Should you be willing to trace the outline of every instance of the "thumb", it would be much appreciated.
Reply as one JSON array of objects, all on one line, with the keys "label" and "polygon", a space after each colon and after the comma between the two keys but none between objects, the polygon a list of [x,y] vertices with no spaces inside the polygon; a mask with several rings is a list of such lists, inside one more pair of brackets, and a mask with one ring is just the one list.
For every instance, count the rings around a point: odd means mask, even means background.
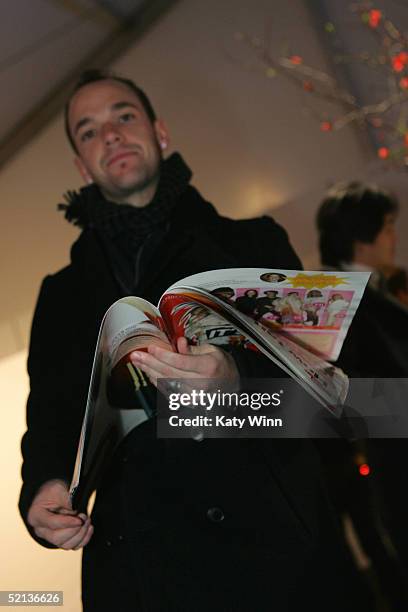
[{"label": "thumb", "polygon": [[202,355],[214,352],[218,350],[217,348],[209,344],[203,344],[199,346],[189,345],[187,340],[184,336],[177,339],[177,349],[180,354],[187,355]]},{"label": "thumb", "polygon": [[177,349],[178,353],[183,355],[187,355],[191,354],[191,348],[188,343],[187,339],[184,337],[179,337],[177,340]]}]

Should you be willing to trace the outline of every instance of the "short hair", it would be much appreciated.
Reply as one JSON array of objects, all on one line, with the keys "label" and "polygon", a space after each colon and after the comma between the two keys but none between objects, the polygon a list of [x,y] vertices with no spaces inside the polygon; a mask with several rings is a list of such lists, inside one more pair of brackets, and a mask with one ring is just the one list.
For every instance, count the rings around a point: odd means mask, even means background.
[{"label": "short hair", "polygon": [[322,294],[323,293],[319,290],[309,290],[306,295],[306,297],[323,297]]},{"label": "short hair", "polygon": [[226,292],[234,294],[234,289],[233,289],[230,287],[224,286],[226,287],[219,287],[210,291],[211,294],[223,293],[227,293]]},{"label": "short hair", "polygon": [[69,96],[64,108],[64,122],[66,135],[73,149],[77,153],[78,153],[75,142],[70,130],[69,123],[69,109],[72,98],[81,88],[89,84],[105,80],[112,80],[127,86],[131,91],[137,95],[148,117],[152,124],[156,121],[157,116],[153,107],[148,97],[142,89],[131,80],[106,71],[104,71],[97,69],[83,71]]},{"label": "short hair", "polygon": [[354,246],[357,241],[365,243],[373,243],[384,225],[385,217],[388,214],[398,213],[398,203],[395,197],[378,187],[357,182],[351,183],[337,185],[329,191],[319,208],[316,219],[317,228],[319,233],[319,247],[322,264],[333,267],[338,267],[343,263],[351,263],[354,255]]},{"label": "short hair", "polygon": [[406,270],[402,268],[395,268],[387,279],[386,283],[388,291],[396,297],[400,291],[408,291],[408,275]]}]

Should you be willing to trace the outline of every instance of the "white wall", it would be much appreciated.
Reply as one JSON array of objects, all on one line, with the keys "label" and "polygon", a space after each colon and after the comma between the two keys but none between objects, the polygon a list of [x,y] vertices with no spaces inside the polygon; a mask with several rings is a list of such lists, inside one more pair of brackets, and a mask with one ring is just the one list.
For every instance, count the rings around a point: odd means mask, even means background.
[{"label": "white wall", "polygon": [[[75,612],[81,610],[80,597],[80,563],[81,553],[76,551],[48,550],[35,543],[28,534],[18,512],[17,506],[20,488],[20,470],[21,466],[20,439],[25,430],[24,406],[28,389],[28,378],[25,372],[26,352],[22,351],[0,361],[0,393],[2,401],[2,409],[0,413],[0,462],[1,478],[0,565],[0,590],[58,590],[64,592],[64,611]],[[30,609],[24,605],[21,609]]]}]

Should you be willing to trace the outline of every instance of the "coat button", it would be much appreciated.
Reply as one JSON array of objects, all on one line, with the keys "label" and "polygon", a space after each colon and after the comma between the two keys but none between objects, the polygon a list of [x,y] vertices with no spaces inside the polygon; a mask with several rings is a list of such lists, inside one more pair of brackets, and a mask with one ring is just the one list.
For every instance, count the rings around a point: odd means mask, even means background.
[{"label": "coat button", "polygon": [[206,514],[208,519],[213,522],[218,523],[224,520],[225,516],[224,511],[219,507],[212,507],[208,509]]}]

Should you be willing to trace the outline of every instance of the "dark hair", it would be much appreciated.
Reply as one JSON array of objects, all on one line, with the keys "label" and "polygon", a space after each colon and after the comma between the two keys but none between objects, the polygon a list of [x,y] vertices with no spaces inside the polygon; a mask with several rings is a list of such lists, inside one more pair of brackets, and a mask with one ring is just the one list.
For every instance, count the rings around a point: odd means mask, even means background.
[{"label": "dark hair", "polygon": [[273,282],[266,279],[265,277],[271,276],[271,275],[279,277],[277,278],[279,279],[275,282],[281,282],[287,279],[286,275],[276,272],[266,272],[268,273],[263,273],[260,277],[260,279],[266,282]]},{"label": "dark hair", "polygon": [[105,80],[112,80],[120,83],[128,87],[131,91],[137,95],[149,119],[153,123],[156,121],[157,117],[153,107],[149,99],[142,89],[135,84],[132,80],[118,76],[114,74],[96,69],[84,71],[80,76],[69,97],[65,105],[64,112],[64,122],[66,135],[73,149],[77,154],[77,149],[72,135],[70,131],[68,117],[70,104],[73,97],[81,88],[89,84]]},{"label": "dark hair", "polygon": [[384,225],[385,215],[398,212],[398,201],[388,193],[373,186],[369,186],[356,182],[338,185],[328,192],[318,211],[316,221],[319,234],[319,247],[322,264],[338,268],[341,263],[352,263],[355,242],[372,243]]},{"label": "dark hair", "polygon": [[408,291],[408,275],[406,270],[402,268],[395,268],[387,280],[386,283],[388,291],[396,297],[400,291]]},{"label": "dark hair", "polygon": [[226,287],[219,287],[210,291],[211,294],[223,293],[227,293],[226,292],[234,294],[234,289],[233,289],[230,287],[224,286]]},{"label": "dark hair", "polygon": [[323,297],[322,294],[323,293],[319,290],[309,290],[307,293],[307,297]]}]

